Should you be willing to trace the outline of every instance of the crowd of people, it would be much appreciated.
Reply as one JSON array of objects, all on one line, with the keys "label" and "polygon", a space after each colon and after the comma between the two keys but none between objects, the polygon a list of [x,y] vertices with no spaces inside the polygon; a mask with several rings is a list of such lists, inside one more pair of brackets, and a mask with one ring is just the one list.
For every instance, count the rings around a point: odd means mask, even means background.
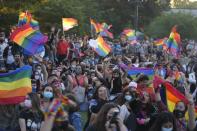
[{"label": "crowd of people", "polygon": [[[32,65],[32,92],[27,95],[25,101],[17,105],[0,105],[0,131],[80,131],[176,131],[197,131],[195,112],[195,106],[197,103],[197,80],[190,78],[190,73],[197,77],[197,61],[195,57],[197,56],[197,43],[192,40],[183,40],[181,45],[180,55],[180,59],[175,59],[170,55],[164,52],[162,48],[158,46],[154,46],[152,39],[139,40],[136,44],[129,44],[125,36],[121,36],[120,38],[112,40],[105,38],[105,40],[111,47],[112,51],[105,57],[101,57],[89,46],[88,41],[94,38],[87,36],[80,37],[76,35],[65,36],[60,30],[52,26],[51,31],[48,35],[48,41],[38,53],[32,56],[25,53],[24,49],[9,40],[9,38],[2,30],[0,33],[0,67],[1,73],[13,71],[25,65]],[[155,75],[159,76],[171,84],[187,98],[188,103],[179,100],[176,104],[173,112],[169,112],[165,98],[165,88],[161,83],[153,92],[149,86],[152,82],[149,77],[143,74],[138,74],[135,78],[131,78],[124,69],[119,66],[123,63],[129,67],[139,67],[154,68]],[[68,104],[62,109],[53,109],[60,98],[60,96],[65,96]],[[175,76],[176,72],[180,73],[181,79],[177,80]],[[186,112],[188,112],[188,118],[185,117]]]}]

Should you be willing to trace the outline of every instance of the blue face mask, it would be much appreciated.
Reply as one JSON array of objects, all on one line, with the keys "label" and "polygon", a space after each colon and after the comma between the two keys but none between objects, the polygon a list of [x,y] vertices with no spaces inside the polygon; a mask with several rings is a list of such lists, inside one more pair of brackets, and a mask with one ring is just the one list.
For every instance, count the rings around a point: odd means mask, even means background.
[{"label": "blue face mask", "polygon": [[129,102],[132,100],[132,96],[130,95],[125,95],[125,100]]},{"label": "blue face mask", "polygon": [[45,91],[43,95],[44,95],[44,98],[51,99],[53,97],[53,93],[48,91]]},{"label": "blue face mask", "polygon": [[162,127],[162,131],[172,131],[174,129],[172,128],[166,128]]}]

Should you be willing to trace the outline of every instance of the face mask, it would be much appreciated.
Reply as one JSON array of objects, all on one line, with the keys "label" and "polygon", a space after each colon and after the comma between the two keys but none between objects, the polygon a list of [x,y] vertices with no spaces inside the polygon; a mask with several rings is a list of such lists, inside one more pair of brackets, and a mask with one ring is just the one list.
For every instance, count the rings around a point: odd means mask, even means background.
[{"label": "face mask", "polygon": [[32,106],[31,100],[25,100],[24,103],[25,107],[31,108]]},{"label": "face mask", "polygon": [[40,76],[39,75],[35,75],[35,79],[38,80],[39,80]]},{"label": "face mask", "polygon": [[173,111],[173,115],[174,114],[176,118],[183,118],[185,116],[185,112],[183,111],[181,111],[176,109]]},{"label": "face mask", "polygon": [[71,65],[72,68],[76,68],[76,65]]},{"label": "face mask", "polygon": [[83,72],[79,69],[78,69],[74,72],[78,75],[82,73]]},{"label": "face mask", "polygon": [[132,96],[128,95],[125,95],[125,100],[129,102],[132,100]]},{"label": "face mask", "polygon": [[48,91],[45,91],[43,95],[44,95],[44,98],[51,99],[53,97],[53,93]]},{"label": "face mask", "polygon": [[174,129],[172,128],[166,128],[162,127],[161,131],[172,131]]}]

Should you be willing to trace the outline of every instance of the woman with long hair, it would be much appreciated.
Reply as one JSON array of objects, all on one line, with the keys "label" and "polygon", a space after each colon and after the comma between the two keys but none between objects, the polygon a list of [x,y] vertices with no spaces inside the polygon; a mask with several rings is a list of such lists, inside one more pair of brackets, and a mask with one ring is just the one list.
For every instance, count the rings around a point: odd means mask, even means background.
[{"label": "woman with long hair", "polygon": [[153,125],[150,129],[149,131],[177,131],[176,121],[172,113],[166,112],[161,112],[163,113],[159,114],[156,120]]},{"label": "woman with long hair", "polygon": [[42,124],[44,120],[44,116],[40,108],[40,101],[38,95],[34,93],[29,93],[31,94],[28,94],[25,100],[22,104],[24,106],[24,110],[20,113],[19,119],[19,123],[21,131],[36,131],[40,130]]},{"label": "woman with long hair", "polygon": [[88,127],[87,131],[109,131],[113,130],[120,131],[127,131],[127,130],[124,124],[123,125],[123,121],[119,118],[119,114],[120,110],[117,104],[111,103],[107,103],[103,106],[102,107],[93,123]]}]

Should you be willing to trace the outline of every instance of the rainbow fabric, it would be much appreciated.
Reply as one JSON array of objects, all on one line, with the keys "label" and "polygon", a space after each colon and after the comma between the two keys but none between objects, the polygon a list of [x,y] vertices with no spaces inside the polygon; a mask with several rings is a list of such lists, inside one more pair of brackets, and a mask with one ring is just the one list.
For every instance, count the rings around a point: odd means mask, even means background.
[{"label": "rainbow fabric", "polygon": [[63,30],[66,31],[76,26],[78,26],[78,21],[76,19],[72,18],[62,18],[62,20]]},{"label": "rainbow fabric", "polygon": [[110,53],[111,49],[111,48],[104,40],[101,36],[97,36],[99,37],[95,40],[91,40],[93,41],[90,45],[98,55],[105,57],[106,56]]},{"label": "rainbow fabric", "polygon": [[101,32],[100,31],[100,29],[98,28],[100,28],[96,22],[92,19],[90,17],[91,30],[96,32],[97,33]]},{"label": "rainbow fabric", "polygon": [[169,37],[167,41],[167,45],[166,43],[168,51],[168,52],[172,54],[173,56],[178,57],[179,53],[178,55],[179,51],[179,44],[181,40],[180,38],[180,34],[178,32],[177,34],[176,27],[178,26],[174,26],[172,29],[172,30]]},{"label": "rainbow fabric", "polygon": [[18,44],[18,45],[22,47],[27,51],[32,54],[35,54],[36,50],[38,49],[40,45],[44,44],[47,40],[47,36],[45,36],[40,32],[39,31],[32,28],[29,24],[26,24],[22,26],[15,29],[11,34],[10,39],[14,42]]},{"label": "rainbow fabric", "polygon": [[159,39],[154,41],[154,45],[157,46],[163,46],[165,43],[167,39],[168,38],[162,38],[164,39]]},{"label": "rainbow fabric", "polygon": [[155,71],[151,68],[137,68],[134,67],[130,68],[127,72],[130,77],[135,78],[136,78],[136,75],[141,74],[147,75],[149,78],[149,80],[153,80],[154,72]]},{"label": "rainbow fabric", "polygon": [[[164,84],[166,91],[166,98],[168,110],[171,112],[173,112],[174,109],[177,102],[182,101],[187,104],[188,102],[188,101],[185,96],[181,93],[174,87],[170,84],[171,83],[166,82]],[[197,117],[197,107],[195,107],[195,113]],[[186,113],[186,119],[188,119],[188,113]]]},{"label": "rainbow fabric", "polygon": [[23,67],[16,70],[12,72],[8,73],[1,73],[0,76],[0,103],[1,105],[10,104],[17,104],[25,100],[26,95],[32,91],[31,84],[31,73],[32,69],[31,66],[23,66]]},{"label": "rainbow fabric", "polygon": [[39,25],[38,21],[37,21],[33,19],[31,14],[27,11],[25,12],[23,12],[19,14],[18,26],[23,26],[21,25],[29,24],[35,29],[39,29]]},{"label": "rainbow fabric", "polygon": [[109,25],[105,23],[100,24],[102,25],[98,24],[100,25],[98,26],[100,31],[100,35],[103,36],[108,37],[112,39],[114,38],[114,37],[112,33],[108,31],[112,26],[113,25]]},{"label": "rainbow fabric", "polygon": [[137,38],[135,34],[135,30],[129,29],[125,29],[122,34],[126,35],[127,39],[133,41],[131,40],[136,40]]}]

